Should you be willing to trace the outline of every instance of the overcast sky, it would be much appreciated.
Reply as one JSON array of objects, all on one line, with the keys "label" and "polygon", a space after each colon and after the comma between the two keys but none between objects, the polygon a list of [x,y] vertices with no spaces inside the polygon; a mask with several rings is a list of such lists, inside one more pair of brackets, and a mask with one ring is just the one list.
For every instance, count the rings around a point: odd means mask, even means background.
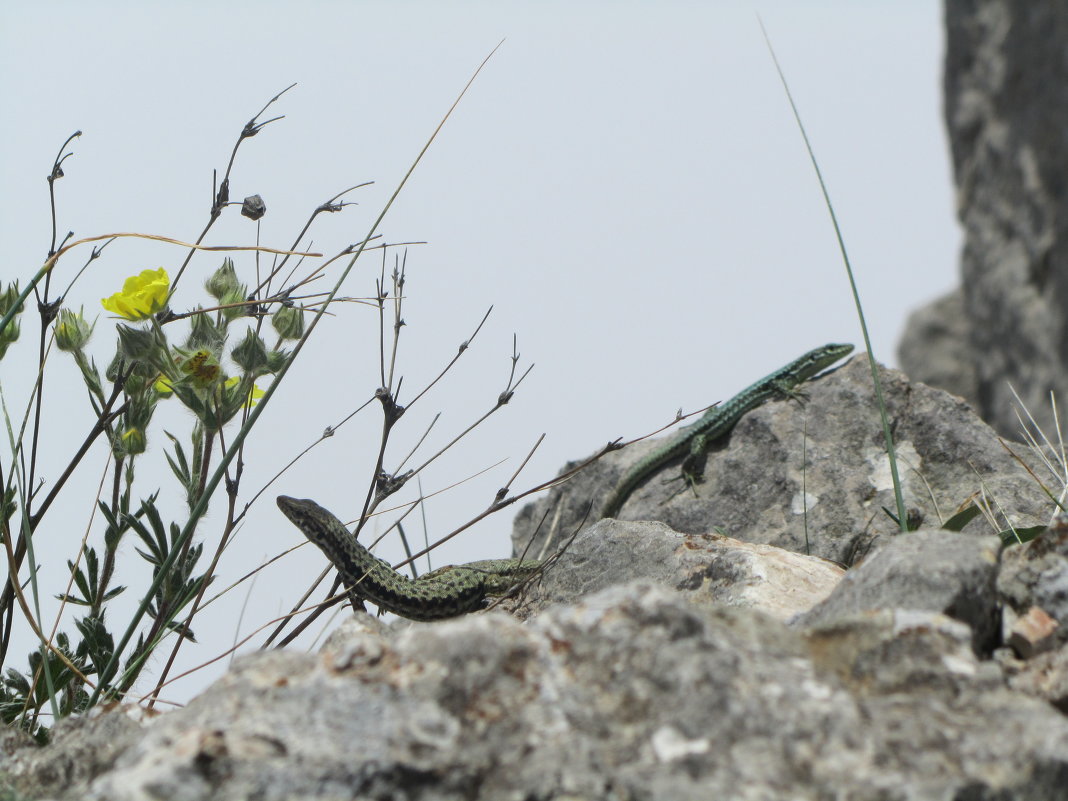
[{"label": "overcast sky", "polygon": [[[492,303],[493,315],[456,369],[406,417],[389,452],[392,465],[412,447],[435,412],[443,414],[431,439],[440,446],[490,406],[507,381],[514,332],[524,365],[537,364],[509,406],[423,476],[429,493],[506,459],[491,473],[428,502],[424,514],[433,539],[484,509],[542,431],[548,437],[513,488],[529,487],[612,439],[642,435],[686,411],[720,400],[810,348],[831,341],[861,341],[848,283],[814,174],[756,21],[761,12],[820,160],[853,262],[879,360],[892,364],[907,313],[955,285],[959,243],[940,97],[943,36],[938,2],[509,3],[261,3],[250,4],[5,4],[1,20],[5,125],[0,128],[5,209],[0,224],[6,251],[0,279],[28,278],[47,253],[50,230],[46,176],[64,138],[80,129],[58,188],[59,230],[81,236],[130,230],[193,240],[208,218],[213,168],[223,171],[240,128],[274,93],[298,82],[265,116],[286,115],[241,147],[231,181],[232,198],[259,193],[268,207],[258,232],[264,245],[287,247],[313,208],[354,183],[375,182],[349,196],[360,204],[316,222],[313,248],[329,255],[360,239],[472,72],[499,41],[505,39],[428,153],[380,229],[387,241],[427,241],[410,249],[399,365],[407,401],[436,374]],[[297,452],[367,399],[378,385],[378,319],[368,308],[349,304],[324,324],[251,435],[241,501],[246,501]],[[302,539],[272,504],[276,493],[313,497],[348,520],[358,512],[377,448],[378,412],[370,409],[267,490],[223,560],[219,588]],[[184,651],[183,668],[205,661],[233,642],[243,604],[242,636],[289,607],[326,562],[306,546],[227,595],[195,628],[202,645]],[[173,273],[186,251],[125,240],[111,245],[72,289],[67,303],[100,315],[93,350],[104,364],[113,352],[113,322],[98,305],[130,274],[164,265]],[[49,366],[41,463],[46,480],[55,480],[92,421],[70,360],[57,353]],[[101,447],[42,528],[38,548],[53,587],[84,529],[107,455]],[[436,555],[435,564],[508,555],[512,508],[470,530]],[[26,314],[23,341],[1,364],[8,408],[23,409],[35,363],[35,320]],[[158,429],[137,473],[142,496],[162,486],[165,518],[184,520]],[[208,300],[199,286],[221,258],[198,255],[173,305],[183,310]],[[231,210],[208,236],[211,244],[253,244],[257,227]],[[372,295],[380,261],[362,259],[342,291],[350,295]],[[130,603],[146,577],[130,538],[119,569]],[[182,701],[225,667],[225,661],[169,688],[167,697]],[[84,261],[85,250],[61,261],[55,282],[64,287]],[[223,515],[219,502],[199,533],[213,550]],[[164,419],[169,430],[188,432],[190,418],[179,413]],[[22,668],[31,639],[14,648],[11,665]],[[238,269],[252,281],[253,257],[238,255]],[[379,553],[397,562],[401,546],[389,540]]]}]

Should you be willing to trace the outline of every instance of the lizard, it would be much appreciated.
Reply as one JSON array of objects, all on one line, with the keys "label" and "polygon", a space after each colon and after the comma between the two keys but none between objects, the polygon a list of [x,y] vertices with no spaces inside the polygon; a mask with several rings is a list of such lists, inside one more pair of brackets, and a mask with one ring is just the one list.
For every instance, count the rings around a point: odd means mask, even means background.
[{"label": "lizard", "polygon": [[486,560],[446,566],[412,579],[394,570],[389,563],[371,554],[336,516],[311,499],[295,499],[284,495],[276,498],[277,506],[289,520],[297,526],[307,539],[320,548],[338,572],[346,590],[360,598],[370,600],[382,609],[412,620],[427,621],[457,616],[479,609],[487,597],[504,595],[543,568],[542,561],[513,559]]},{"label": "lizard", "polygon": [[711,408],[696,422],[682,429],[631,467],[615,485],[601,509],[600,517],[614,517],[638,485],[670,461],[690,451],[682,466],[683,478],[692,484],[700,481],[703,476],[703,455],[712,443],[729,432],[742,416],[773,397],[802,398],[799,386],[853,351],[853,344],[828,344],[812,350],[754,383],[725,403]]}]

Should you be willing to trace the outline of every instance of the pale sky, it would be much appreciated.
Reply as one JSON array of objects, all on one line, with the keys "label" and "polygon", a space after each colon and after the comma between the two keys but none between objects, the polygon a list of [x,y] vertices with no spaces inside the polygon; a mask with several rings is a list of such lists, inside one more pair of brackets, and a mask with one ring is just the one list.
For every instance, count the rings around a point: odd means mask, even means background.
[{"label": "pale sky", "polygon": [[[485,55],[505,39],[431,148],[380,229],[387,241],[428,241],[410,249],[399,363],[405,403],[440,370],[491,304],[494,313],[460,364],[402,421],[388,454],[393,465],[413,446],[436,411],[443,415],[430,439],[441,445],[490,407],[507,379],[514,332],[524,364],[537,363],[511,404],[424,474],[428,494],[506,459],[487,475],[426,502],[425,516],[432,540],[483,510],[543,431],[547,438],[512,489],[529,488],[613,438],[639,436],[686,412],[722,399],[812,347],[831,341],[862,342],[849,288],[823,199],[756,20],[762,15],[820,160],[857,275],[878,359],[892,365],[907,313],[956,284],[959,239],[941,108],[943,33],[938,2],[843,2],[600,3],[449,3],[7,4],[1,13],[4,110],[0,167],[7,198],[0,226],[7,249],[0,279],[28,279],[46,256],[50,232],[46,176],[63,140],[80,128],[57,189],[60,235],[136,231],[193,240],[208,219],[213,169],[223,170],[242,125],[275,93],[298,82],[265,116],[286,115],[241,146],[231,181],[231,198],[260,193],[268,206],[259,233],[263,245],[288,247],[314,207],[350,185],[377,182],[349,196],[360,204],[316,222],[313,249],[331,255],[361,238],[436,125]],[[345,305],[325,321],[250,436],[242,503],[308,443],[367,399],[378,385],[378,317],[365,306]],[[303,538],[273,507],[276,493],[315,498],[347,520],[358,512],[376,451],[380,414],[372,408],[309,455],[264,494],[223,559],[217,590]],[[306,546],[229,593],[194,625],[201,645],[183,650],[181,669],[201,663],[290,606],[326,562]],[[67,302],[99,317],[92,350],[103,365],[113,353],[114,323],[98,305],[130,275],[159,265],[175,271],[185,250],[125,240],[112,244],[73,287]],[[92,422],[72,360],[56,352],[48,364],[40,472],[54,481]],[[38,535],[46,608],[84,531],[107,454],[98,447]],[[163,427],[187,437],[189,415],[162,411],[137,477],[142,496],[160,487],[165,518],[185,520],[164,455]],[[508,555],[513,508],[485,521],[435,554],[435,565]],[[36,319],[27,313],[21,340],[0,365],[5,401],[20,416],[36,366]],[[199,285],[222,259],[197,255],[174,304],[180,310],[208,300]],[[257,227],[232,209],[208,236],[211,244],[254,244]],[[147,578],[130,534],[118,570],[129,606]],[[372,254],[357,265],[342,292],[372,294],[380,260]],[[224,669],[226,660],[168,688],[167,698],[183,701]],[[88,254],[86,248],[60,261],[54,284],[65,288]],[[213,551],[224,516],[220,499],[198,533]],[[10,665],[23,670],[31,638],[14,644]],[[379,555],[398,562],[401,546],[390,538]],[[238,270],[252,281],[254,259],[238,255]],[[118,634],[124,612],[116,606],[109,621]]]}]

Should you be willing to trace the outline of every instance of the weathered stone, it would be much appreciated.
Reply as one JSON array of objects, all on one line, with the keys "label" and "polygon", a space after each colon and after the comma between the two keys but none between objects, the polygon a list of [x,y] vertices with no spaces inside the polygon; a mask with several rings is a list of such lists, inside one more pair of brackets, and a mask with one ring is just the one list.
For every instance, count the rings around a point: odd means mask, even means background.
[{"label": "weathered stone", "polygon": [[1005,684],[1000,669],[993,662],[980,662],[972,649],[972,630],[963,623],[936,612],[895,609],[883,609],[838,617],[808,629],[805,634],[815,665],[832,671],[855,692],[867,695],[906,692],[919,695],[933,690],[952,690],[967,686],[974,691],[999,689]]},{"label": "weathered stone", "polygon": [[1055,636],[1059,624],[1039,607],[1031,607],[1025,614],[1016,618],[1011,625],[1007,639],[1007,645],[1023,658],[1028,659],[1038,654],[1053,648],[1056,643]]},{"label": "weathered stone", "polygon": [[9,726],[0,726],[0,756],[9,757],[20,749],[35,746],[36,742],[27,732],[10,724]]},{"label": "weathered stone", "polygon": [[997,586],[1002,599],[1019,615],[1025,615],[1031,607],[1038,607],[1058,624],[1049,632],[1050,640],[1046,647],[1057,647],[1068,642],[1068,524],[1062,518],[1057,524],[1028,543],[1007,548],[1003,555]]},{"label": "weathered stone", "polygon": [[[1055,439],[1049,395],[1068,396],[1068,217],[1062,212],[1068,202],[1068,140],[1064,135],[1068,112],[1068,15],[1058,2],[1021,3],[1010,0],[974,0],[946,3],[945,112],[957,189],[958,214],[966,236],[962,256],[962,311],[949,324],[955,333],[964,327],[963,341],[932,335],[921,345],[922,332],[912,331],[905,337],[911,344],[900,352],[904,369],[916,378],[936,380],[946,363],[959,359],[962,374],[976,374],[975,400],[979,413],[1004,435],[1019,438],[1014,390],[1040,425]],[[938,300],[924,318],[939,315]]]},{"label": "weathered stone", "polygon": [[80,798],[85,794],[91,781],[112,768],[117,757],[135,744],[141,734],[141,723],[146,717],[138,707],[113,705],[100,706],[87,715],[61,719],[52,730],[50,744],[41,748],[22,740],[19,747],[0,758],[0,788],[5,782],[18,792],[27,794],[34,798],[53,796],[60,798]]},{"label": "weathered stone", "polygon": [[581,532],[539,583],[533,585],[520,612],[527,617],[553,603],[569,603],[610,586],[642,578],[679,590],[692,604],[757,608],[783,621],[825,599],[845,572],[839,566],[822,559],[797,554],[774,547],[743,542],[715,534],[681,534],[660,523],[619,521],[606,519]]},{"label": "weathered stone", "polygon": [[97,801],[236,799],[420,799],[633,798],[848,799],[1017,798],[1044,801],[1060,798],[1068,772],[1068,722],[1046,703],[1004,687],[996,665],[977,661],[965,626],[936,614],[881,612],[800,633],[755,610],[697,607],[672,591],[641,582],[607,589],[571,606],[553,607],[525,624],[495,612],[438,623],[381,627],[369,622],[345,625],[319,655],[279,652],[248,656],[186,707],[148,722],[111,771],[95,778],[84,798]]},{"label": "weathered stone", "polygon": [[[638,488],[619,516],[670,524],[604,522],[587,528],[526,601],[527,623],[495,613],[432,624],[386,625],[361,614],[333,634],[319,655],[277,652],[248,656],[185,708],[151,720],[134,720],[121,708],[60,724],[49,748],[32,748],[18,732],[0,737],[0,793],[116,801],[159,799],[641,799],[710,798],[878,801],[1060,801],[1068,784],[1068,720],[1068,662],[1068,534],[1060,527],[998,557],[994,529],[1045,523],[1049,503],[1040,489],[963,402],[883,370],[888,411],[900,454],[906,501],[933,527],[978,492],[1009,519],[973,520],[962,536],[935,530],[897,536],[881,429],[866,364],[860,359],[808,387],[809,403],[773,402],[750,414],[709,454],[705,483],[679,494],[678,462]],[[1005,434],[1018,430],[1008,378],[1041,424],[1048,425],[1047,391],[1068,388],[1068,246],[1067,183],[1068,17],[1056,3],[947,2],[947,110],[965,240],[964,288],[914,316],[901,356],[909,372],[965,396]],[[651,441],[611,455],[552,495],[551,546],[560,543],[630,464],[659,443]],[[794,628],[780,619],[813,602],[839,571],[825,562],[776,550],[772,545],[859,565]],[[515,530],[517,550],[523,549],[543,508],[526,508]],[[1007,610],[1004,632],[996,627],[998,598]],[[1003,645],[1013,636],[1023,661]],[[717,527],[745,542],[709,534]]]},{"label": "weathered stone", "polygon": [[979,407],[978,380],[972,355],[968,347],[969,323],[965,313],[961,291],[957,289],[910,313],[898,350],[898,362],[912,380],[945,390],[962,398],[975,409]]},{"label": "weathered stone", "polygon": [[1009,686],[1016,690],[1042,699],[1050,703],[1064,714],[1068,716],[1068,646],[1063,646],[1056,651],[1043,653],[1027,661],[1013,660],[1007,671],[1009,675]]},{"label": "weathered stone", "polygon": [[[617,517],[627,520],[660,520],[679,532],[698,534],[717,531],[743,541],[768,544],[848,564],[880,540],[895,536],[898,528],[884,509],[894,510],[895,502],[871,375],[865,358],[855,358],[838,371],[805,385],[809,400],[803,405],[791,400],[772,401],[745,415],[729,436],[709,450],[703,484],[679,494],[680,459],[668,465],[635,490]],[[996,434],[960,399],[921,384],[910,384],[901,372],[882,369],[883,392],[896,445],[905,502],[931,526],[937,526],[977,494],[996,500],[996,508],[1010,517],[997,525],[1023,527],[1047,522],[1049,500],[1035,480],[1002,445]],[[663,440],[640,443],[605,457],[518,514],[513,531],[513,549],[519,554],[533,537],[532,555],[556,547],[582,522],[592,504],[594,521],[603,500],[625,471]],[[991,533],[990,522],[979,516],[963,530],[967,533]],[[1017,454],[1030,464],[1035,460],[1024,446],[1016,446]],[[534,533],[547,507],[553,511],[542,531]]]},{"label": "weathered stone", "polygon": [[868,611],[901,609],[937,612],[966,623],[972,629],[972,644],[977,653],[989,653],[997,643],[999,624],[996,582],[1000,540],[993,536],[982,537],[939,530],[924,530],[899,535],[867,557],[862,564],[849,571],[828,598],[792,621],[793,625],[806,628]]}]

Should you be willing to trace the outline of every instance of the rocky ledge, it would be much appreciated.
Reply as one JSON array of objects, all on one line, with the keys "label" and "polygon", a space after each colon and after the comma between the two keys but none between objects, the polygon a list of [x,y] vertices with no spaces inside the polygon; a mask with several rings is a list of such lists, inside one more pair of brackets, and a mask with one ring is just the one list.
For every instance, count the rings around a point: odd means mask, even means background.
[{"label": "rocky ledge", "polygon": [[[126,801],[205,799],[752,799],[949,800],[1064,799],[1068,774],[1068,526],[1056,525],[1027,544],[1005,545],[1004,527],[1031,525],[1050,513],[1051,504],[1034,479],[960,400],[887,371],[888,401],[914,519],[926,521],[918,531],[897,535],[882,506],[891,507],[880,430],[864,365],[856,362],[810,385],[808,403],[772,402],[753,412],[708,457],[706,484],[672,498],[659,476],[639,488],[620,514],[628,520],[579,521],[642,450],[616,452],[545,498],[547,525],[533,530],[545,507],[529,507],[516,518],[516,547],[562,540],[581,529],[553,568],[509,606],[438,623],[384,622],[361,613],[342,625],[317,654],[279,651],[250,655],[183,709],[149,718],[118,705],[57,726],[52,745],[37,749],[10,732],[0,742],[0,774],[21,796]],[[978,498],[986,511],[958,533],[937,528],[956,509]]]}]

